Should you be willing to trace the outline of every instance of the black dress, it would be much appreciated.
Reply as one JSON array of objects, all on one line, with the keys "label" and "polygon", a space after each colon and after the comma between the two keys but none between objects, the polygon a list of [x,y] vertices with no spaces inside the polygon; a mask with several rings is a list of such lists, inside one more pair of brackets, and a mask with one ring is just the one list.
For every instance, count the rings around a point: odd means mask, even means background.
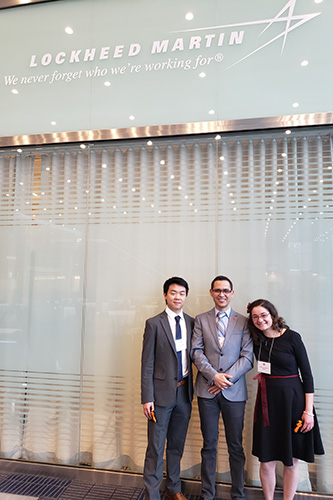
[{"label": "black dress", "polygon": [[[292,457],[308,462],[314,462],[314,454],[324,454],[320,433],[316,416],[314,418],[314,427],[311,431],[304,433],[299,432],[295,433],[294,429],[305,408],[305,393],[314,393],[314,386],[312,374],[306,350],[299,334],[288,328],[280,337],[270,338],[260,335],[260,345],[255,345],[254,350],[256,358],[261,361],[268,362],[270,351],[271,374],[262,377],[258,389],[253,430],[253,446],[252,453],[259,458],[260,462],[281,461],[287,466],[293,465]],[[267,397],[267,407],[265,399],[265,393]],[[264,387],[266,382],[266,392]]]}]

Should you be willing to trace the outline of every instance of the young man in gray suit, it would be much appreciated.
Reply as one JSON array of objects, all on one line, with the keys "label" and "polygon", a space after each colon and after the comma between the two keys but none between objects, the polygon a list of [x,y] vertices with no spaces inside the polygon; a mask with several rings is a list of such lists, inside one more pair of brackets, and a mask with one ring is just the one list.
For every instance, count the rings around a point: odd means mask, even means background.
[{"label": "young man in gray suit", "polygon": [[183,453],[191,410],[191,404],[193,396],[193,382],[190,356],[191,338],[194,323],[194,319],[182,312],[189,288],[187,282],[179,277],[174,277],[167,280],[163,287],[166,309],[156,316],[147,320],[143,340],[141,371],[141,390],[144,415],[148,418],[148,443],[144,466],[144,476],[145,496],[146,500],[160,500],[160,493],[159,489],[163,478],[163,457],[166,439],[167,439],[166,460],[166,485],[167,489],[165,498],[169,500],[187,500],[181,492],[180,463]]},{"label": "young man in gray suit", "polygon": [[247,319],[232,309],[230,303],[234,294],[233,285],[230,279],[225,276],[218,276],[212,281],[210,293],[215,305],[213,309],[196,317],[192,340],[191,357],[198,370],[194,393],[198,396],[198,402],[203,440],[201,472],[202,490],[202,499],[211,500],[215,499],[215,481],[218,437],[219,417],[221,412],[224,424],[226,440],[228,448],[231,477],[231,500],[241,500],[245,499],[244,486],[244,473],[245,459],[242,442],[245,404],[247,397],[247,391],[245,375],[253,366],[253,346],[247,326]]}]

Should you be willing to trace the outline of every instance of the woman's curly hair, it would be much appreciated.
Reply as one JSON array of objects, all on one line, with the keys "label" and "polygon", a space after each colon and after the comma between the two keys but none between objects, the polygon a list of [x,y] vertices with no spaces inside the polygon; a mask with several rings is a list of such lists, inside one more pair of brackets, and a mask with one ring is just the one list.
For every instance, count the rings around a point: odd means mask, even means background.
[{"label": "woman's curly hair", "polygon": [[275,307],[272,303],[265,299],[258,299],[248,304],[247,309],[248,314],[249,312],[248,324],[249,330],[253,340],[255,344],[260,344],[260,339],[263,335],[261,331],[257,328],[255,326],[252,320],[252,312],[253,308],[260,306],[266,309],[270,313],[272,320],[272,329],[278,331],[282,329],[288,327],[284,319],[278,315],[277,309]]}]

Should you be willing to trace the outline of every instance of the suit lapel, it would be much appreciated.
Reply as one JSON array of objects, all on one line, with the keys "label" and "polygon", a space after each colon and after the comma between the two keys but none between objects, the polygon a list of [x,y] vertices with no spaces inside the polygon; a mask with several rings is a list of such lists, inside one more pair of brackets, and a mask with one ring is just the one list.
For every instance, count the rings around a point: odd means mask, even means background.
[{"label": "suit lapel", "polygon": [[231,309],[228,323],[225,338],[224,345],[224,347],[228,340],[231,336],[235,328],[237,320],[237,313],[232,309]]},{"label": "suit lapel", "polygon": [[[237,319],[237,313],[232,309],[231,309],[228,323],[225,335],[225,339],[222,348],[223,349],[230,338],[231,337],[236,325]],[[214,338],[219,350],[220,350],[220,345],[217,333],[217,329],[215,313],[215,308],[209,312],[208,315],[208,321],[210,328],[213,339]]]},{"label": "suit lapel", "polygon": [[171,330],[169,320],[166,312],[164,311],[161,315],[160,321],[163,329],[168,339],[171,346],[175,353],[176,355],[176,350],[175,343]]},{"label": "suit lapel", "polygon": [[219,350],[220,350],[220,346],[218,337],[217,333],[217,329],[215,313],[215,308],[212,309],[212,310],[208,312],[208,322],[211,332],[212,336],[215,341],[217,345]]},{"label": "suit lapel", "polygon": [[191,324],[189,319],[187,315],[184,312],[184,317],[186,325],[187,341],[187,351],[189,354],[191,347]]}]

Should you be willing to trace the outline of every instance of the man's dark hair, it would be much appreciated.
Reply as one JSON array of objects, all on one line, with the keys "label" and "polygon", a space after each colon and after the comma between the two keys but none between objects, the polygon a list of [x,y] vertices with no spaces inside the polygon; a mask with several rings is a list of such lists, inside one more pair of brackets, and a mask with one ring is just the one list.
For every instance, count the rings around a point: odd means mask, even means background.
[{"label": "man's dark hair", "polygon": [[186,297],[188,294],[189,288],[188,284],[183,278],[179,277],[172,277],[165,281],[164,285],[163,286],[163,291],[165,295],[167,294],[170,286],[174,284],[176,284],[185,287],[186,291]]},{"label": "man's dark hair", "polygon": [[227,277],[222,275],[218,275],[220,276],[215,277],[211,284],[211,290],[215,289],[214,288],[214,283],[217,281],[228,281],[230,285],[231,291],[233,290],[233,286],[232,281]]}]

